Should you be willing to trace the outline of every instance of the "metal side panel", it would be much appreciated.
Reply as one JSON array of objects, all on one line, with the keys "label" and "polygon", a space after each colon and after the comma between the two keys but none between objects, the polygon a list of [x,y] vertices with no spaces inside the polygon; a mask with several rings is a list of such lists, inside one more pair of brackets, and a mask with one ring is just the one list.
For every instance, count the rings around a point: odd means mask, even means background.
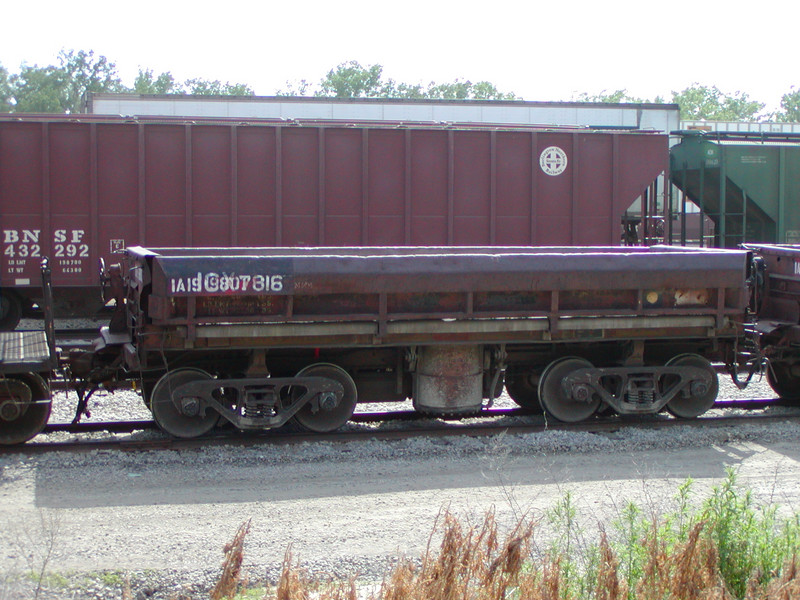
[{"label": "metal side panel", "polygon": [[163,331],[167,335],[146,337],[146,346],[154,350],[184,348],[247,347],[328,347],[344,345],[369,346],[424,345],[455,343],[525,343],[613,339],[671,339],[683,337],[716,337],[736,335],[736,324],[725,320],[721,328],[716,328],[715,317],[678,315],[670,317],[574,317],[551,320],[546,318],[465,320],[425,320],[389,322],[382,331],[379,322],[361,322],[240,324],[211,324],[199,325],[193,329],[193,338],[189,339],[189,329],[180,325]]}]

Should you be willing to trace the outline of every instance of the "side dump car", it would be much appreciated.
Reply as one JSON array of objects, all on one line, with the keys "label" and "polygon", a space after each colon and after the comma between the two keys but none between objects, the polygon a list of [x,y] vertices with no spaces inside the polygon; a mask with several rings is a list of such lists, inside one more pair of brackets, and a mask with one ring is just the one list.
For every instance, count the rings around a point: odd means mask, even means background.
[{"label": "side dump car", "polygon": [[603,408],[623,413],[653,413],[665,408],[681,418],[700,415],[713,405],[719,388],[711,360],[733,363],[748,315],[750,297],[747,279],[750,253],[742,250],[692,249],[673,247],[556,247],[147,249],[127,248],[122,267],[111,277],[120,309],[97,352],[76,360],[73,370],[98,380],[118,378],[120,372],[141,374],[146,400],[161,428],[176,436],[193,437],[207,432],[223,418],[241,429],[276,427],[292,419],[313,431],[332,431],[348,421],[357,402],[412,399],[416,409],[430,414],[452,416],[474,413],[505,386],[520,405],[543,409],[559,420],[579,422]]}]

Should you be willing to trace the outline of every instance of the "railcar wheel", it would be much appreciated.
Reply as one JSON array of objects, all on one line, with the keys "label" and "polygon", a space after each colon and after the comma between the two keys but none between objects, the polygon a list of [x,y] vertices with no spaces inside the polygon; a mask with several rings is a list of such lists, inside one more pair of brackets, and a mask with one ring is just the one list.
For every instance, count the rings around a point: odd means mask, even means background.
[{"label": "railcar wheel", "polygon": [[774,392],[783,400],[793,405],[800,404],[800,378],[796,377],[791,374],[791,366],[781,363],[769,363],[767,370],[767,381]]},{"label": "railcar wheel", "polygon": [[703,369],[709,374],[709,381],[708,385],[696,384],[690,384],[689,395],[679,394],[668,403],[666,407],[669,413],[676,417],[688,419],[695,418],[703,414],[713,406],[718,394],[719,384],[716,372],[710,362],[702,356],[694,354],[685,354],[674,357],[667,362],[665,366],[689,366]]},{"label": "railcar wheel", "polygon": [[357,402],[357,388],[351,376],[343,369],[335,365],[327,363],[317,363],[306,367],[297,373],[297,377],[323,377],[335,380],[343,386],[344,390],[343,396],[333,395],[319,399],[319,402],[310,402],[301,408],[294,416],[294,421],[306,430],[317,433],[324,433],[333,431],[344,425],[351,418]]},{"label": "railcar wheel", "polygon": [[599,397],[588,388],[574,391],[567,390],[562,383],[565,377],[578,369],[589,368],[593,366],[589,361],[576,357],[566,357],[552,362],[542,374],[539,384],[538,392],[540,401],[545,412],[556,419],[563,422],[577,422],[587,419],[596,412],[601,402]]},{"label": "railcar wheel", "polygon": [[541,374],[533,369],[521,366],[507,367],[505,379],[505,385],[507,393],[516,404],[537,414],[541,414],[543,411],[539,400],[538,389],[538,384]]},{"label": "railcar wheel", "polygon": [[23,443],[34,437],[44,429],[50,415],[51,406],[49,389],[45,381],[38,375],[30,373],[23,375],[10,377],[0,380],[0,445],[10,445]]},{"label": "railcar wheel", "polygon": [[202,370],[194,368],[182,368],[167,373],[159,379],[153,388],[150,398],[150,406],[154,419],[161,429],[172,436],[182,438],[193,438],[206,434],[215,426],[219,419],[219,414],[212,409],[207,409],[203,412],[198,406],[197,402],[190,398],[174,401],[172,391],[181,385],[196,381],[212,379],[211,375]]}]

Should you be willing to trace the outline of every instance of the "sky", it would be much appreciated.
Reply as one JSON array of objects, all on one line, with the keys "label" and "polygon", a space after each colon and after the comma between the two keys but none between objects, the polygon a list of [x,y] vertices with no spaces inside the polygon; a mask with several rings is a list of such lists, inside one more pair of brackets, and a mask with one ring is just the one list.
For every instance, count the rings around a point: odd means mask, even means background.
[{"label": "sky", "polygon": [[669,101],[671,94],[695,83],[715,85],[725,93],[743,92],[776,111],[782,95],[800,84],[794,30],[800,22],[799,0],[673,0],[664,2],[617,0],[440,1],[346,0],[279,2],[151,0],[70,3],[42,0],[33,4],[7,3],[3,10],[4,25],[0,37],[0,65],[14,73],[22,63],[43,66],[56,63],[60,49],[91,50],[115,62],[124,84],[132,85],[139,68],[172,73],[177,81],[196,78],[248,84],[259,95],[270,95],[303,78],[316,84],[329,70],[346,61],[383,65],[384,77],[411,84],[460,80],[487,81],[526,100],[553,101],[576,99],[580,93],[598,94],[626,88],[629,95],[649,100],[659,96]]}]

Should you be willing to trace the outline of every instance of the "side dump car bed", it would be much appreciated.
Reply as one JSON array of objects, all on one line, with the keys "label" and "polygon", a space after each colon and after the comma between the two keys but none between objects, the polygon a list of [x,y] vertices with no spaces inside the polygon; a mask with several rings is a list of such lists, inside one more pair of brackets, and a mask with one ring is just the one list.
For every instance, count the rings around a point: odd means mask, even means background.
[{"label": "side dump car bed", "polygon": [[637,338],[736,335],[749,299],[746,277],[748,255],[746,251],[670,247],[604,248],[518,247],[494,248],[416,248],[148,249],[128,248],[128,308],[138,331],[153,334],[142,339],[157,348],[289,346],[391,345],[467,342],[563,341]]}]

